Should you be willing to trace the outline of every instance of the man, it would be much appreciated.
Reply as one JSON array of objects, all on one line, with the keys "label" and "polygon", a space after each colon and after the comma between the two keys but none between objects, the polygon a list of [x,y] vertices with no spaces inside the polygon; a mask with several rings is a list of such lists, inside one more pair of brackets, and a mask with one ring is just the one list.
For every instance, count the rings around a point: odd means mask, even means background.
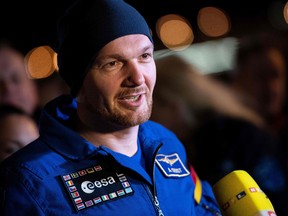
[{"label": "man", "polygon": [[120,0],[82,0],[73,5],[59,21],[59,46],[57,50],[58,56],[59,72],[71,89],[71,96],[61,96],[47,104],[40,120],[40,138],[5,161],[1,168],[2,207],[0,212],[8,215],[124,215],[220,215],[218,207],[208,182],[200,182],[192,168],[189,168],[184,148],[175,135],[158,124],[148,121],[152,107],[152,94],[156,79],[156,70],[153,55],[153,42],[148,26],[142,16],[131,6]]}]

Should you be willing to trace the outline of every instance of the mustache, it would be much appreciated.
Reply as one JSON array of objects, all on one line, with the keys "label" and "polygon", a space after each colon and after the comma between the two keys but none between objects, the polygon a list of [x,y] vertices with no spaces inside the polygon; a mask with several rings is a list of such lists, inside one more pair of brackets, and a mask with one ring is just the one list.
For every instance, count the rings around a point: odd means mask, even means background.
[{"label": "mustache", "polygon": [[116,96],[119,97],[123,97],[129,95],[144,93],[147,93],[147,88],[143,86],[138,86],[140,87],[130,88],[126,88],[121,90]]}]

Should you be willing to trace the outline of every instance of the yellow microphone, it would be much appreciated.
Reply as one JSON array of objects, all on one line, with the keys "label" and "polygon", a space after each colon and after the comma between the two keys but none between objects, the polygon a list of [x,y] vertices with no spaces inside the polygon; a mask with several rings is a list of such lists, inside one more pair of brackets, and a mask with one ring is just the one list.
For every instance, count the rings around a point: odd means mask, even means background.
[{"label": "yellow microphone", "polygon": [[228,174],[218,181],[213,187],[213,191],[221,211],[224,216],[277,216],[270,200],[266,195],[260,188],[253,178],[245,171],[241,170],[237,170]]}]

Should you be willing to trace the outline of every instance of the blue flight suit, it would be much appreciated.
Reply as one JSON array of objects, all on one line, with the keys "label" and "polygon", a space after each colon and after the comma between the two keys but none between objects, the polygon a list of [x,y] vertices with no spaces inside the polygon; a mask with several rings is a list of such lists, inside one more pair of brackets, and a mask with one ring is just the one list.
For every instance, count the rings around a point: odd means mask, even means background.
[{"label": "blue flight suit", "polygon": [[43,215],[64,216],[75,215],[108,216],[112,215],[139,216],[166,215],[164,216],[220,215],[218,206],[210,186],[207,182],[200,182],[201,190],[200,200],[196,201],[194,197],[195,183],[192,178],[183,146],[173,133],[151,120],[139,126],[138,143],[139,147],[136,155],[131,157],[115,152],[103,146],[96,147],[68,127],[71,122],[71,117],[76,115],[76,100],[69,96],[60,96],[46,105],[42,113],[40,121],[40,137],[36,140],[14,154],[2,163],[0,170],[1,178],[0,182],[1,192],[1,215],[25,215],[30,216]]}]

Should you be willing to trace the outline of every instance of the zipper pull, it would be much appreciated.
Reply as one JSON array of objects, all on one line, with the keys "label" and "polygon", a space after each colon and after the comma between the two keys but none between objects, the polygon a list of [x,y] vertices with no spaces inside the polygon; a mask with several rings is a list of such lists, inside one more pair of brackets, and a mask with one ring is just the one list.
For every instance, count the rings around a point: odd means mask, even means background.
[{"label": "zipper pull", "polygon": [[164,215],[160,207],[159,200],[158,202],[157,196],[154,196],[154,203],[158,211],[158,216],[164,216]]}]

